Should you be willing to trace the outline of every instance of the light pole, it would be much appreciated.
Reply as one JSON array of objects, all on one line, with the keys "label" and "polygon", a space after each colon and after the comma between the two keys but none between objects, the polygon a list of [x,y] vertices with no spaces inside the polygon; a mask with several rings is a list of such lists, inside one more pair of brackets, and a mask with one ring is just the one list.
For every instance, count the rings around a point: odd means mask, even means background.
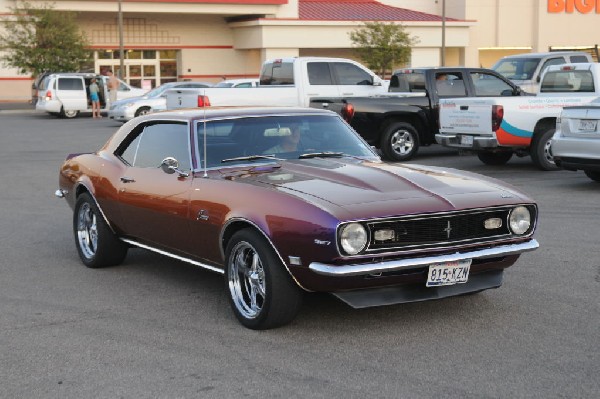
[{"label": "light pole", "polygon": [[446,45],[445,44],[446,22],[446,10],[445,6],[446,4],[446,0],[442,0],[442,36],[441,57],[441,66],[445,66],[445,50]]},{"label": "light pole", "polygon": [[118,75],[120,79],[124,79],[124,50],[123,27],[123,22],[122,5],[122,1],[118,0],[118,19],[119,41],[119,47],[120,67]]}]

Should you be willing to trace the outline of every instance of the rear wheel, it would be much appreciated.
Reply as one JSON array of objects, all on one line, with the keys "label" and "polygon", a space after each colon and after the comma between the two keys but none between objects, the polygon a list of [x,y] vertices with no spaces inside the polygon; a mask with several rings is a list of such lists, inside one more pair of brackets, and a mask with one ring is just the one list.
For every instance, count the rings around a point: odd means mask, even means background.
[{"label": "rear wheel", "polygon": [[533,139],[531,145],[530,153],[533,163],[541,169],[546,171],[557,170],[559,169],[554,160],[551,150],[552,137],[555,131],[555,128],[550,128],[539,134],[537,134]]},{"label": "rear wheel", "polygon": [[499,152],[478,152],[477,156],[484,164],[489,165],[503,165],[507,163],[513,156],[513,152],[509,151],[503,151]]},{"label": "rear wheel", "polygon": [[418,152],[419,146],[419,139],[418,132],[411,124],[404,122],[394,122],[384,128],[380,144],[381,150],[385,158],[391,161],[405,161],[410,159]]},{"label": "rear wheel", "polygon": [[292,279],[269,243],[255,231],[248,229],[243,229],[234,234],[227,246],[225,277],[231,307],[238,320],[247,328],[258,330],[270,329],[284,325],[292,321],[300,309],[302,298],[302,292]]},{"label": "rear wheel", "polygon": [[74,238],[79,255],[82,261],[87,267],[94,268],[116,265],[121,264],[127,253],[128,246],[118,239],[111,230],[104,220],[93,198],[87,193],[83,193],[78,198],[74,207],[73,224]]},{"label": "rear wheel", "polygon": [[141,107],[136,111],[135,116],[136,117],[149,114],[151,110],[150,107]]},{"label": "rear wheel", "polygon": [[599,182],[600,182],[600,172],[596,171],[589,171],[587,170],[583,172],[586,174],[587,178],[588,177],[594,181]]},{"label": "rear wheel", "polygon": [[75,118],[78,115],[79,111],[75,110],[71,110],[65,111],[64,108],[62,108],[60,114],[61,117],[69,119]]}]

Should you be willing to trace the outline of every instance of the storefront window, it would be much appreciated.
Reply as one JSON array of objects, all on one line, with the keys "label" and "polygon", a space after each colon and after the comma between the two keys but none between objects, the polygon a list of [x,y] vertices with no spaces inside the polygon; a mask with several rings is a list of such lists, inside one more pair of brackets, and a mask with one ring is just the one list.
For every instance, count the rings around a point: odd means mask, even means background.
[{"label": "storefront window", "polygon": [[[113,55],[115,54],[112,50],[108,50],[106,51],[98,51],[98,59],[113,59]],[[118,58],[118,54],[117,52],[117,56]]]},{"label": "storefront window", "polygon": [[142,51],[140,50],[128,50],[127,53],[127,58],[130,59],[141,59],[142,57]]},{"label": "storefront window", "polygon": [[144,50],[142,53],[143,59],[156,59],[156,51],[154,50]]},{"label": "storefront window", "polygon": [[160,59],[176,59],[177,55],[177,50],[161,50],[159,51],[160,57]]},{"label": "storefront window", "polygon": [[167,77],[172,76],[176,76],[177,74],[177,63],[174,61],[161,61],[160,64],[160,72],[161,76]]}]

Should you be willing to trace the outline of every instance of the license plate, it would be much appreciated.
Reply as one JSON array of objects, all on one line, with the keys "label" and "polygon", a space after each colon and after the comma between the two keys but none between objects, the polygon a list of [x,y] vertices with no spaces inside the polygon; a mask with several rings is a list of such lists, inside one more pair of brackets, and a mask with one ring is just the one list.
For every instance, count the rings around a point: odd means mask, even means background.
[{"label": "license plate", "polygon": [[448,285],[452,285],[460,283],[466,283],[468,279],[470,267],[472,260],[470,259],[432,264],[429,267],[428,277],[426,285],[427,287],[431,287]]},{"label": "license plate", "polygon": [[580,120],[579,123],[579,131],[587,131],[591,132],[596,131],[598,121],[596,120]]},{"label": "license plate", "polygon": [[466,146],[472,146],[473,144],[473,136],[465,135],[461,135],[460,138],[460,144]]}]

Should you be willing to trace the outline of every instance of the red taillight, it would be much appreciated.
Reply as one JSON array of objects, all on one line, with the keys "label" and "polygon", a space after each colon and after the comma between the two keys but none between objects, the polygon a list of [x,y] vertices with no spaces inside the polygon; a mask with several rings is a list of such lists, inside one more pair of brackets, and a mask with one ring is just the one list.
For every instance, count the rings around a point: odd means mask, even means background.
[{"label": "red taillight", "polygon": [[49,90],[48,90],[45,95],[46,99],[51,100],[52,98],[52,92]]},{"label": "red taillight", "polygon": [[497,131],[500,127],[501,123],[503,119],[504,112],[503,107],[502,105],[493,105],[492,108],[492,117],[491,115],[492,123],[492,131]]},{"label": "red taillight", "polygon": [[342,108],[341,113],[342,116],[346,122],[350,123],[354,115],[354,108],[352,104],[350,103],[345,103]]},{"label": "red taillight", "polygon": [[197,106],[200,107],[207,107],[211,106],[208,96],[203,95],[199,95],[198,97]]}]

